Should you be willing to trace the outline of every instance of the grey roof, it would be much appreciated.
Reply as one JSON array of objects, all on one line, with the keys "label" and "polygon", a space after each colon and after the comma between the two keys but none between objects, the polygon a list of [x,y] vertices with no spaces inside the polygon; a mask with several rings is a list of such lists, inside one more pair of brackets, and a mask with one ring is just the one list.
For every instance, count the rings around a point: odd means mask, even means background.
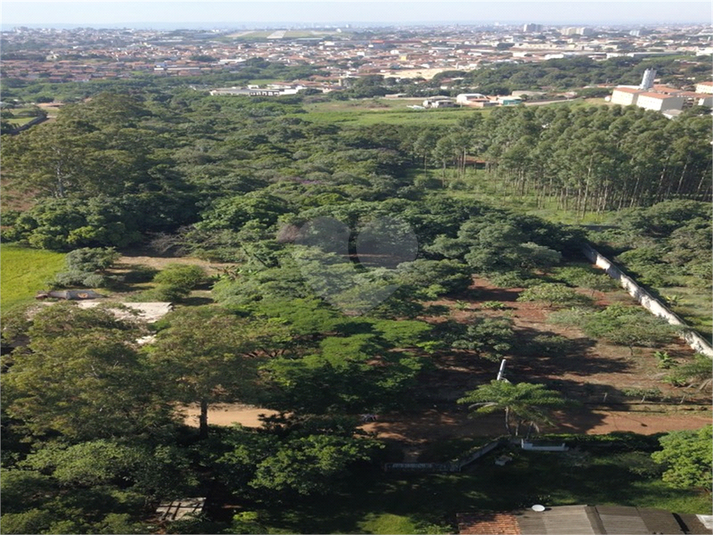
[{"label": "grey roof", "polygon": [[[658,535],[711,534],[711,530],[705,527],[698,515],[676,515],[668,511],[624,506],[603,506],[572,505],[550,507],[542,512],[525,509],[504,514],[515,520],[518,529],[510,535]],[[460,533],[492,533],[492,526],[488,525],[486,516],[475,514],[466,519],[467,515],[461,515],[463,522],[459,524]]]},{"label": "grey roof", "polygon": [[705,534],[712,535],[713,530],[704,523],[704,520],[707,520],[709,526],[711,522],[711,517],[702,515],[690,514],[679,514],[678,516],[685,525],[686,527],[686,533],[699,535],[700,534]]},{"label": "grey roof", "polygon": [[530,510],[526,510],[520,513],[516,513],[517,522],[522,534],[565,535],[591,535],[604,533],[593,526],[588,513],[589,507],[584,505],[550,507],[543,512],[537,512]]},{"label": "grey roof", "polygon": [[521,534],[564,535],[596,534],[619,535],[649,535],[654,534],[681,535],[685,533],[672,513],[667,511],[624,506],[590,506],[576,505],[549,508],[541,513],[529,510],[517,517]]},{"label": "grey roof", "polygon": [[[642,534],[661,533],[657,526],[656,517],[650,517],[650,523],[654,526],[653,530],[649,529],[643,517],[649,515],[648,511],[643,511],[637,508],[632,507],[614,506],[597,506],[596,509],[604,527],[604,533],[615,535],[631,535]],[[667,533],[681,534],[683,533],[671,513],[667,513],[670,518],[674,523],[675,531],[668,531]],[[670,522],[665,525],[671,529]]]}]

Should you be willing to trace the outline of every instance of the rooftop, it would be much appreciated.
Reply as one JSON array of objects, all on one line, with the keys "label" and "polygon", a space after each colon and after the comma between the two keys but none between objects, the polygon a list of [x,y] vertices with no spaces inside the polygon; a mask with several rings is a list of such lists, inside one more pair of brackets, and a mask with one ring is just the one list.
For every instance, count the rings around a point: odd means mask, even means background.
[{"label": "rooftop", "polygon": [[530,509],[526,509],[508,512],[484,512],[457,515],[459,533],[473,535],[597,535],[601,534],[634,535],[664,534],[668,535],[712,533],[705,525],[707,518],[700,515],[677,515],[668,511],[625,506],[603,506],[572,505],[549,507],[540,512]]}]

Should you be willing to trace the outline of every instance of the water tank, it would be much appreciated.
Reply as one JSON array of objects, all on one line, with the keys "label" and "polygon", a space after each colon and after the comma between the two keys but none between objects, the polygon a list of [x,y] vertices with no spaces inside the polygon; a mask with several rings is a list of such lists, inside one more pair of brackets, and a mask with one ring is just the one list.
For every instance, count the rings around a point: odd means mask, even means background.
[{"label": "water tank", "polygon": [[641,83],[638,89],[644,90],[648,90],[653,88],[655,75],[656,75],[656,69],[646,69],[643,75]]}]

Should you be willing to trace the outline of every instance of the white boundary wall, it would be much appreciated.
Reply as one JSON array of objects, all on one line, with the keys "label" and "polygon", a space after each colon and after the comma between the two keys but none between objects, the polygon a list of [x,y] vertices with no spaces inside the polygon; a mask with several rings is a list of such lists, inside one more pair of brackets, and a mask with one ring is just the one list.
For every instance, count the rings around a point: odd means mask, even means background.
[{"label": "white boundary wall", "polygon": [[586,257],[599,268],[605,271],[611,278],[615,280],[646,309],[656,316],[666,319],[669,324],[682,326],[686,329],[679,334],[694,350],[713,359],[713,347],[702,336],[692,331],[682,319],[640,286],[630,277],[625,274],[608,259],[589,245],[582,245],[582,250]]}]

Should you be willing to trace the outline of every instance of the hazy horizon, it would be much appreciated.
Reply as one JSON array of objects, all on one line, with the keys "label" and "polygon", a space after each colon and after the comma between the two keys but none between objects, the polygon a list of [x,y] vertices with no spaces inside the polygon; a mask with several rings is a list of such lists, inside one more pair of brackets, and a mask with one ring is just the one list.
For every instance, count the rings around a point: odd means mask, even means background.
[{"label": "hazy horizon", "polygon": [[711,24],[711,4],[707,2],[520,2],[436,2],[428,1],[352,2],[333,0],[320,2],[281,1],[275,2],[2,2],[2,28],[7,29],[20,26],[54,28],[84,27],[105,28],[205,29],[271,26],[326,25],[384,26],[405,25],[441,25],[454,24],[469,25],[538,23],[548,25],[576,24],[581,25]]}]

